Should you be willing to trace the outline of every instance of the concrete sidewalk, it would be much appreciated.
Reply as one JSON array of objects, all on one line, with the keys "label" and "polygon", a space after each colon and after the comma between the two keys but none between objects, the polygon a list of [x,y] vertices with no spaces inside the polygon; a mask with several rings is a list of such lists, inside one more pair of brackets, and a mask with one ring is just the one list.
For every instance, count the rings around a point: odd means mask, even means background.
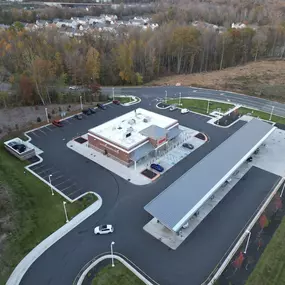
[{"label": "concrete sidewalk", "polygon": [[29,268],[36,260],[39,256],[43,254],[44,252],[61,238],[86,219],[97,211],[98,211],[102,204],[102,199],[97,193],[98,200],[91,205],[76,216],[71,220],[49,236],[39,244],[30,252],[26,255],[16,267],[7,281],[6,285],[18,285]]}]

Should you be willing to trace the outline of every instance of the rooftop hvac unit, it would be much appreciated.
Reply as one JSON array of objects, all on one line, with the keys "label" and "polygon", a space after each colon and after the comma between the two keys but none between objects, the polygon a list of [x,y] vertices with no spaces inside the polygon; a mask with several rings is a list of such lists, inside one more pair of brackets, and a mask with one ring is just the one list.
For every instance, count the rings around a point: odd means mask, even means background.
[{"label": "rooftop hvac unit", "polygon": [[145,117],[143,120],[143,122],[147,123],[150,122],[151,118],[149,117]]},{"label": "rooftop hvac unit", "polygon": [[137,122],[136,121],[135,119],[131,119],[127,122],[131,125],[133,125]]}]

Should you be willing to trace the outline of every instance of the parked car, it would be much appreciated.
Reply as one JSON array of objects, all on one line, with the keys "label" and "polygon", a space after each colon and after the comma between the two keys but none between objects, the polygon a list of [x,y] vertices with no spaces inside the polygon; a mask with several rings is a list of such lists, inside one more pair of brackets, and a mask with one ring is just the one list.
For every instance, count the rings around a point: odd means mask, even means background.
[{"label": "parked car", "polygon": [[95,108],[89,108],[89,111],[93,114],[97,113],[96,112]]},{"label": "parked car", "polygon": [[192,144],[188,143],[183,143],[182,146],[191,150],[195,148],[194,147]]},{"label": "parked car", "polygon": [[73,117],[78,120],[82,120],[83,118],[81,114],[77,114]]},{"label": "parked car", "polygon": [[189,110],[185,108],[184,108],[182,109],[181,110],[181,114],[184,114],[189,113]]},{"label": "parked car", "polygon": [[153,164],[155,163],[151,164],[151,166],[150,167],[155,170],[159,172],[163,172],[164,170],[164,169],[161,165],[157,164]]},{"label": "parked car", "polygon": [[61,121],[59,120],[54,120],[53,119],[52,124],[58,127],[63,127],[63,125]]},{"label": "parked car", "polygon": [[171,105],[169,109],[170,111],[174,111],[178,109],[177,108],[175,105]]},{"label": "parked car", "polygon": [[23,144],[22,144],[15,142],[10,142],[8,145],[12,147],[13,149],[18,151],[20,153],[24,152],[26,150],[26,146]]},{"label": "parked car", "polygon": [[117,105],[120,105],[120,101],[118,100],[113,100],[112,102]]},{"label": "parked car", "polygon": [[253,158],[250,156],[247,160],[247,162],[252,162]]},{"label": "parked car", "polygon": [[103,110],[106,110],[106,106],[103,104],[99,103],[98,102],[97,107]]},{"label": "parked car", "polygon": [[81,87],[78,86],[69,86],[69,90],[77,90]]},{"label": "parked car", "polygon": [[106,234],[113,233],[114,231],[114,227],[111,225],[102,225],[95,227],[94,232],[96,235],[98,234],[102,235],[100,234]]},{"label": "parked car", "polygon": [[82,112],[83,114],[88,115],[88,116],[92,114],[93,113],[89,110],[91,109],[83,109]]}]

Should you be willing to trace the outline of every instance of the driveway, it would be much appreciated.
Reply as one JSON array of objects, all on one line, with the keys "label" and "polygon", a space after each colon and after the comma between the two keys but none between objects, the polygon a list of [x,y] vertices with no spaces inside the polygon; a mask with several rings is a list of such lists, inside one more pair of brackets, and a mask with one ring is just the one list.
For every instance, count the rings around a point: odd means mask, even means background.
[{"label": "driveway", "polygon": [[[109,251],[111,240],[116,242],[114,250],[123,254],[129,258],[156,281],[161,284],[201,284],[209,274],[238,234],[259,204],[271,189],[273,184],[280,178],[272,174],[254,167],[234,188],[226,197],[176,251],[171,250],[148,234],[143,231],[143,226],[152,218],[142,209],[146,204],[232,134],[245,123],[239,121],[230,128],[222,129],[206,123],[207,119],[203,116],[192,114],[181,115],[178,111],[172,112],[155,109],[155,103],[153,99],[159,92],[164,93],[164,89],[150,88],[129,90],[142,98],[141,104],[128,107],[110,105],[106,111],[101,110],[90,116],[85,116],[82,121],[72,120],[66,122],[64,128],[56,128],[46,134],[37,132],[31,135],[33,143],[44,151],[42,155],[45,167],[55,169],[76,184],[76,192],[62,191],[73,198],[87,191],[96,191],[103,199],[103,205],[99,211],[91,216],[47,250],[29,269],[20,283],[30,285],[36,284],[70,285],[83,265],[100,253]],[[180,162],[154,183],[143,186],[136,186],[67,148],[66,143],[78,134],[86,133],[88,129],[138,107],[148,109],[178,119],[180,124],[206,133],[210,138],[209,142],[205,144]],[[112,223],[115,228],[114,234],[106,236],[94,236],[93,231],[94,227],[102,223]],[[205,173],[205,178],[209,173]]]}]

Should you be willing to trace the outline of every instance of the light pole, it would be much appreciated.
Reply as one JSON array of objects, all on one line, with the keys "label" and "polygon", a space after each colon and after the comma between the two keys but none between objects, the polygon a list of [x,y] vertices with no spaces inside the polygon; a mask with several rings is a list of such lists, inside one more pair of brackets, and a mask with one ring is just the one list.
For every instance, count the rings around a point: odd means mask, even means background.
[{"label": "light pole", "polygon": [[280,195],[280,198],[282,198],[285,186],[285,181]]},{"label": "light pole", "polygon": [[49,182],[52,195],[54,195],[53,188],[52,187],[51,180],[52,174],[50,174],[49,177]]},{"label": "light pole", "polygon": [[47,123],[49,123],[48,112],[47,113],[47,108],[45,108],[45,111]]},{"label": "light pole", "polygon": [[63,205],[66,219],[66,223],[69,222],[69,221],[66,208],[66,201],[63,201]]},{"label": "light pole", "polygon": [[207,115],[209,113],[209,109],[210,101],[208,99],[207,108]]},{"label": "light pole", "polygon": [[248,237],[246,245],[244,252],[245,255],[246,253],[248,248],[249,242],[251,236],[251,232],[248,230],[246,230],[246,232],[248,235]]},{"label": "light pole", "polygon": [[114,261],[113,247],[113,246],[115,243],[113,240],[111,243],[111,253],[112,263],[112,267],[114,267],[115,266]]},{"label": "light pole", "polygon": [[114,86],[112,89],[113,97],[113,102],[115,100],[114,97]]},{"label": "light pole", "polygon": [[181,105],[181,91],[179,94],[179,105]]},{"label": "light pole", "polygon": [[269,120],[271,121],[274,109],[274,106],[272,106],[272,108]]},{"label": "light pole", "polygon": [[83,110],[82,97],[81,95],[80,97],[80,102],[81,110]]},{"label": "light pole", "polygon": [[165,104],[167,104],[167,90],[165,90]]}]

